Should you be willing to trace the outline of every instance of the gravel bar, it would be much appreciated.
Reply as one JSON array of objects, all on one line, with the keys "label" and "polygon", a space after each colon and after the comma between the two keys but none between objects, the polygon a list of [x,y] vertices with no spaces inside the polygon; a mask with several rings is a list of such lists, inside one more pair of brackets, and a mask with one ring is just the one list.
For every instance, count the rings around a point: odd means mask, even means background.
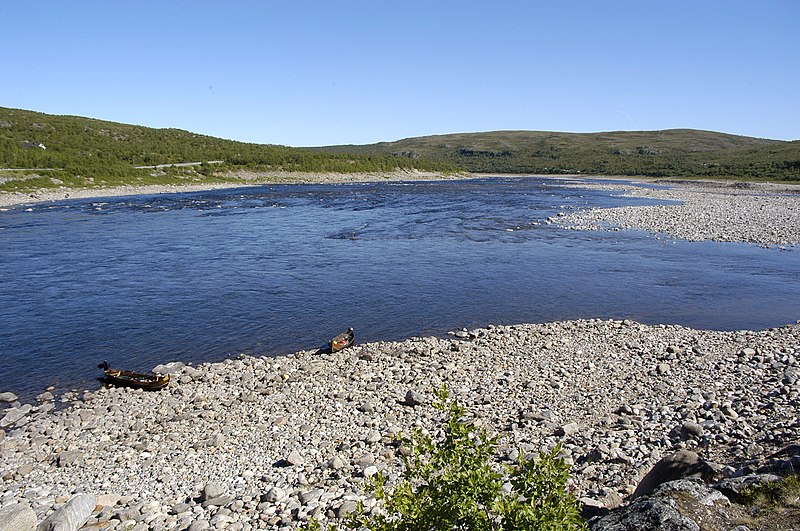
[{"label": "gravel bar", "polygon": [[594,209],[551,218],[550,221],[570,229],[585,230],[604,230],[637,229],[657,233],[665,233],[675,238],[694,241],[711,240],[723,242],[744,242],[767,246],[796,245],[800,243],[800,186],[759,183],[704,181],[654,181],[654,183],[669,185],[669,188],[651,188],[619,184],[593,184],[589,182],[576,182],[573,186],[618,190],[629,196],[671,201],[675,204]]},{"label": "gravel bar", "polygon": [[800,327],[793,325],[762,331],[701,331],[678,326],[649,326],[626,320],[580,320],[459,330],[447,338],[422,338],[357,345],[334,354],[305,351],[277,358],[245,357],[195,366],[172,363],[155,369],[173,374],[173,383],[158,393],[111,387],[56,397],[44,392],[34,404],[19,404],[9,392],[0,394],[7,407],[0,415],[1,485],[0,506],[10,511],[22,506],[39,520],[83,502],[93,508],[86,525],[108,529],[296,529],[313,517],[334,523],[363,501],[369,511],[376,505],[363,486],[378,471],[387,472],[391,484],[399,479],[401,448],[394,439],[417,428],[436,434],[440,418],[430,402],[434,391],[444,384],[473,413],[476,424],[501,437],[498,462],[515,460],[519,455],[563,445],[563,455],[572,466],[572,488],[579,497],[612,508],[635,489],[639,479],[663,456],[680,449],[694,450],[707,460],[726,464],[762,457],[800,439]]}]

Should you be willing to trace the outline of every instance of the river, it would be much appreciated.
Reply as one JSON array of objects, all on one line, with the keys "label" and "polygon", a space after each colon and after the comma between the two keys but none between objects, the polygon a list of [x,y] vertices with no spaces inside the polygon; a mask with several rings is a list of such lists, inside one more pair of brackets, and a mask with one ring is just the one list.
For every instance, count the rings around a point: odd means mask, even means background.
[{"label": "river", "polygon": [[112,366],[147,371],[159,363],[176,360],[197,363],[241,354],[279,355],[322,346],[332,336],[352,325],[358,341],[394,340],[417,335],[443,335],[454,328],[581,318],[627,318],[650,324],[666,323],[721,330],[769,328],[795,322],[800,294],[800,252],[742,244],[680,241],[639,231],[591,232],[565,230],[547,222],[547,218],[585,208],[648,204],[645,200],[623,197],[609,191],[565,187],[566,181],[531,178],[491,178],[463,181],[267,186],[230,190],[69,201],[14,208],[0,213],[0,389],[28,398],[53,385],[60,391],[98,387],[96,363],[107,359]]}]

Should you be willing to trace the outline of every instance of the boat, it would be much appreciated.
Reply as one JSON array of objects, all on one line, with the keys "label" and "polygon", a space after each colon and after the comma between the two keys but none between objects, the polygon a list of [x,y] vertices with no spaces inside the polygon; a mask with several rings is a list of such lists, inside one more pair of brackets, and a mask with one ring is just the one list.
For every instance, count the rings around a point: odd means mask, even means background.
[{"label": "boat", "polygon": [[340,334],[333,338],[330,342],[330,346],[331,352],[337,352],[354,344],[354,332],[353,328],[348,328],[348,330]]},{"label": "boat", "polygon": [[169,384],[170,378],[169,374],[164,375],[160,374],[146,374],[116,369],[111,369],[108,363],[105,361],[97,366],[105,371],[102,380],[106,383],[117,386],[121,386],[149,390],[158,390],[164,388]]}]

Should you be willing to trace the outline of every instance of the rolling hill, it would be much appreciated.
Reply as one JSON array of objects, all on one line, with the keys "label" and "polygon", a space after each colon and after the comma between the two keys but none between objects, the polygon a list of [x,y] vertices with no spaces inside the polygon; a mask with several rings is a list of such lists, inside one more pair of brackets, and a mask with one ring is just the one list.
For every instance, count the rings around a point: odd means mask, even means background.
[{"label": "rolling hill", "polygon": [[661,177],[709,177],[800,181],[800,141],[787,142],[688,129],[595,133],[567,133],[524,131],[505,131],[427,136],[360,146],[332,146],[314,149],[327,153],[387,154],[400,157],[449,163],[472,172],[487,173],[503,173],[629,175]]},{"label": "rolling hill", "polygon": [[[77,187],[103,187],[130,184],[165,184],[231,181],[231,172],[244,169],[254,171],[288,171],[348,173],[359,172],[390,172],[398,170],[457,171],[452,165],[420,159],[416,160],[381,154],[328,153],[283,146],[254,144],[216,138],[177,129],[159,129],[73,116],[59,116],[24,110],[0,107],[0,191],[22,191],[56,186]],[[195,166],[144,168],[137,167],[183,163],[203,162]],[[9,168],[22,169],[27,171],[2,171]],[[223,163],[208,164],[209,160]]]},{"label": "rolling hill", "polygon": [[[255,144],[222,139],[177,129],[159,129],[74,116],[61,116],[0,107],[0,191],[23,191],[56,186],[90,188],[123,185],[192,183],[232,181],[238,169],[259,172],[326,172],[347,173],[416,170],[446,172],[613,175],[698,178],[733,178],[755,180],[800,181],[800,141],[789,142],[686,129],[655,131],[593,133],[569,133],[522,131],[505,131],[427,136],[367,145],[349,145],[308,148]],[[171,165],[190,162],[201,164],[152,168],[158,165]]]}]

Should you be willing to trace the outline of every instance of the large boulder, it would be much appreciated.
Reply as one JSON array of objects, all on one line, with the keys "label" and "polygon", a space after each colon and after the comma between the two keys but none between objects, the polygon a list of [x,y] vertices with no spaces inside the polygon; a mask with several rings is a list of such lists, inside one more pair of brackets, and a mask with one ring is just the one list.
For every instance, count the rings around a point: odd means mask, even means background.
[{"label": "large boulder", "polygon": [[697,474],[701,475],[705,479],[710,479],[714,472],[713,468],[694,452],[685,450],[670,455],[658,461],[648,473],[642,479],[630,498],[634,499],[652,492],[663,483],[680,479]]},{"label": "large boulder", "polygon": [[38,526],[37,531],[76,531],[84,525],[94,511],[96,504],[96,499],[94,495],[88,494],[77,494],[70,499],[64,506],[53,513]]},{"label": "large boulder", "polygon": [[651,530],[687,531],[701,531],[700,522],[716,521],[719,517],[717,513],[723,512],[730,506],[730,502],[724,495],[701,482],[688,479],[681,479],[663,484],[647,496],[642,496],[628,505],[621,507],[598,519],[590,522],[591,531],[628,531]]},{"label": "large boulder", "polygon": [[35,513],[27,503],[16,503],[0,509],[0,531],[32,531],[36,529],[37,518]]}]

